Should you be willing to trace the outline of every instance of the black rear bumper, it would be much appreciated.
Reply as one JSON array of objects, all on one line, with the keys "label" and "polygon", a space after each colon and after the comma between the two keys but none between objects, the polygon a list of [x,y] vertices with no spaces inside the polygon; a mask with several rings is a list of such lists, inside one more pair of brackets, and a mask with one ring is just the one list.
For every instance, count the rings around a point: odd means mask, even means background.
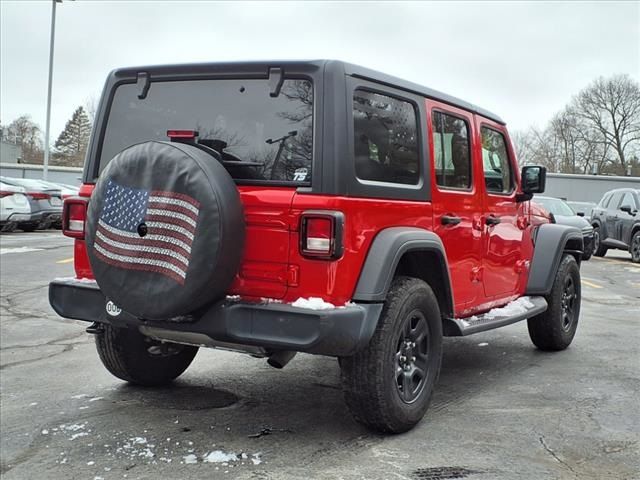
[{"label": "black rear bumper", "polygon": [[107,300],[95,282],[70,279],[53,280],[49,286],[49,300],[52,307],[60,316],[72,319],[110,324],[114,326],[136,328],[145,333],[153,332],[157,336],[172,340],[189,337],[194,339],[193,343],[198,343],[198,338],[206,337],[217,342],[261,347],[267,350],[288,350],[333,356],[348,356],[367,345],[375,330],[382,307],[382,303],[359,304],[327,310],[313,310],[293,307],[287,304],[259,304],[229,301],[221,301],[211,306],[197,318],[181,321],[150,321],[137,318],[123,311],[115,316],[106,313]]}]

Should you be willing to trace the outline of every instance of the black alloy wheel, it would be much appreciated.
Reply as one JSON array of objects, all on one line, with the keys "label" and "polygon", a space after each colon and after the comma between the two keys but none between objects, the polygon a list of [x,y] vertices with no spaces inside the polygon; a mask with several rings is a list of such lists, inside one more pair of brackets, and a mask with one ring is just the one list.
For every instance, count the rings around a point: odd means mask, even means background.
[{"label": "black alloy wheel", "polygon": [[429,332],[428,325],[423,313],[418,310],[414,310],[407,317],[398,340],[398,344],[395,357],[396,367],[396,385],[398,393],[403,402],[410,404],[418,398],[425,385],[429,367]]}]

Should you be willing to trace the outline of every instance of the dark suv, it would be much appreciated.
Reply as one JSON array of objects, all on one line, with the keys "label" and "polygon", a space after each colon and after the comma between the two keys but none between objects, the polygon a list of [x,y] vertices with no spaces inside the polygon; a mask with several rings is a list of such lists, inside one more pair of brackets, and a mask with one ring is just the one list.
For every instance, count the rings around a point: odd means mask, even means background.
[{"label": "dark suv", "polygon": [[112,374],[129,382],[150,386],[166,384],[187,369],[199,347],[224,348],[267,358],[270,365],[281,368],[298,352],[339,357],[346,402],[357,420],[384,433],[407,431],[424,416],[440,370],[443,336],[469,335],[527,319],[531,341],[542,350],[561,350],[570,345],[578,324],[581,294],[579,266],[583,251],[582,233],[576,228],[550,223],[529,204],[533,194],[544,191],[544,167],[518,167],[505,123],[494,114],[442,93],[349,63],[322,60],[141,67],[116,70],[108,78],[96,117],[79,197],[64,200],[63,233],[75,238],[75,279],[53,280],[49,292],[51,306],[63,317],[90,321],[100,359]]},{"label": "dark suv", "polygon": [[640,263],[640,206],[640,189],[623,188],[607,192],[597,206],[593,209],[591,221],[594,228],[594,255],[603,257],[610,248],[629,251],[633,262]]}]

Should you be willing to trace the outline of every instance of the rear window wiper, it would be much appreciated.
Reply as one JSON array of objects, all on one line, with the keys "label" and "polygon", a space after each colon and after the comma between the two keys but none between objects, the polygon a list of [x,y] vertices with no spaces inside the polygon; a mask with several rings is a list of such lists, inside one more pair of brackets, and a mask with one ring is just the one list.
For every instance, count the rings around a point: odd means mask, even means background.
[{"label": "rear window wiper", "polygon": [[220,160],[223,165],[233,167],[260,167],[264,166],[264,162],[257,162],[245,161],[228,152],[225,151],[228,145],[224,140],[218,139],[214,139],[202,138],[197,141],[197,145],[202,145],[218,153],[221,158]]}]

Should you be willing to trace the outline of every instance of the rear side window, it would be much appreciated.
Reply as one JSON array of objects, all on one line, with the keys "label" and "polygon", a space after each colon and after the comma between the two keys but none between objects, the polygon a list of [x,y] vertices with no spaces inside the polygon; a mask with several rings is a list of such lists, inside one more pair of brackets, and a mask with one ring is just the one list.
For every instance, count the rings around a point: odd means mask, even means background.
[{"label": "rear side window", "polygon": [[612,196],[607,206],[607,208],[613,209],[617,209],[620,203],[620,201],[622,197],[622,192],[615,192]]},{"label": "rear side window", "polygon": [[482,155],[484,175],[487,192],[507,194],[513,191],[513,178],[512,171],[505,139],[502,133],[487,127],[481,127],[482,145]]},{"label": "rear side window", "polygon": [[228,171],[234,179],[248,181],[293,182],[297,184],[308,184],[311,179],[313,141],[313,89],[311,81],[300,79],[285,79],[279,95],[272,98],[268,79],[213,79],[202,80],[152,82],[145,98],[139,99],[140,88],[135,84],[124,84],[117,87],[111,106],[100,157],[100,172],[117,153],[132,145],[151,140],[167,141],[167,130],[195,130],[200,134],[197,141],[220,152]]},{"label": "rear side window", "polygon": [[605,194],[605,195],[598,206],[602,208],[607,208],[607,207],[612,195],[609,193],[607,194]]},{"label": "rear side window", "polygon": [[630,192],[626,192],[620,204],[620,207],[627,205],[627,206],[631,207],[632,211],[636,209],[635,201],[632,194]]},{"label": "rear side window", "polygon": [[432,118],[433,122],[433,136],[436,184],[440,187],[469,189],[471,185],[471,160],[469,138],[469,128],[467,122],[460,118],[440,112],[435,111]]},{"label": "rear side window", "polygon": [[416,110],[412,103],[358,88],[354,93],[353,106],[354,136],[354,156],[356,174],[359,179],[371,181],[415,185],[419,183],[420,176]]}]

